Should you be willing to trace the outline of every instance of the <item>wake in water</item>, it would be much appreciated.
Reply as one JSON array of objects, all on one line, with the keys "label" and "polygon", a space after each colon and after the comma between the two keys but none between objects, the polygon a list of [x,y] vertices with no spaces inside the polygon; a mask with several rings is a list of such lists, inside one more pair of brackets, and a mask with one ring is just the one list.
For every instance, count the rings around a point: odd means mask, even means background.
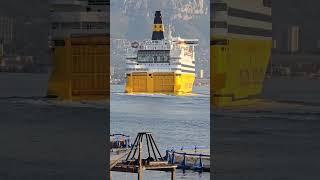
[{"label": "wake in water", "polygon": [[21,97],[16,96],[12,97],[2,97],[1,96],[0,101],[8,101],[16,103],[29,104],[36,105],[49,106],[68,107],[85,107],[89,108],[106,109],[109,103],[107,100],[87,101],[61,101],[54,99],[43,97]]},{"label": "wake in water", "polygon": [[146,97],[207,97],[211,96],[208,94],[202,93],[204,94],[200,93],[189,93],[181,95],[168,94],[158,93],[132,93],[116,92],[112,92],[111,94],[123,96],[129,96]]}]

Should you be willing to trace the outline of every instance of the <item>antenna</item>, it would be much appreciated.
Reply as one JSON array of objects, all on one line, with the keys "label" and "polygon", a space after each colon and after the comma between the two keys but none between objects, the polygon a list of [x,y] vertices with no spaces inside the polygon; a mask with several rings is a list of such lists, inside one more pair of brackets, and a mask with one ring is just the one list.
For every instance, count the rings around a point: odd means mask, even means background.
[{"label": "antenna", "polygon": [[172,39],[172,33],[171,24],[169,25],[168,34],[168,38],[171,39]]}]

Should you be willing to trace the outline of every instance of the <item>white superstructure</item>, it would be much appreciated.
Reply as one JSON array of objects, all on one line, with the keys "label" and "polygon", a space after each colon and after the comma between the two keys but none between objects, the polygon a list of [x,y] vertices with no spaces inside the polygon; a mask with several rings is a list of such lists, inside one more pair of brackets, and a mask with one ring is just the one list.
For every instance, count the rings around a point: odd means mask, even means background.
[{"label": "white superstructure", "polygon": [[61,40],[67,37],[81,35],[109,34],[108,22],[109,16],[108,10],[109,0],[53,0],[51,6],[51,13],[50,17],[51,21],[51,35],[53,40]]},{"label": "white superstructure", "polygon": [[157,72],[174,72],[179,74],[184,73],[195,74],[195,63],[194,46],[198,44],[198,39],[181,39],[180,37],[176,37],[169,40],[147,40],[140,42],[133,42],[131,47],[128,51],[126,64],[127,64],[127,73],[138,72],[148,72],[152,73]]}]

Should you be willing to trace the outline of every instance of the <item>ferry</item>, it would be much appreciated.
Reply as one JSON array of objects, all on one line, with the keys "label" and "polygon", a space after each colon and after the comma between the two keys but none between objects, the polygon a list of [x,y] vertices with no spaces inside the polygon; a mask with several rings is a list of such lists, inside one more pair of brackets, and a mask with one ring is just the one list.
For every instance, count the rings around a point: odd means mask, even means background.
[{"label": "ferry", "polygon": [[192,90],[195,78],[195,54],[194,50],[196,45],[198,45],[198,39],[183,39],[179,37],[171,37],[171,35],[167,38],[164,37],[164,24],[163,26],[161,11],[155,11],[152,39],[139,42],[136,41],[131,43],[131,48],[128,49],[128,53],[126,59],[126,67],[127,65],[125,92],[128,93],[155,93],[168,94],[181,95],[192,92]]},{"label": "ferry", "polygon": [[257,98],[261,92],[270,58],[272,46],[272,9],[271,0],[247,0],[243,1],[235,0],[217,0],[211,3],[212,10],[211,27],[211,60],[210,64],[211,68],[211,101],[213,105],[217,107],[222,106],[238,105],[243,105],[243,102],[247,103],[252,99]]}]

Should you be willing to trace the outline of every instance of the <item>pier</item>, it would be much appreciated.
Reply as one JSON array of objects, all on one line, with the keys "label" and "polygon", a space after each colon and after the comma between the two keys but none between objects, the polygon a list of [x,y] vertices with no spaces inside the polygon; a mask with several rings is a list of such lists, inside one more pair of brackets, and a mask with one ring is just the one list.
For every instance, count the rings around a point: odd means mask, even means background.
[{"label": "pier", "polygon": [[191,170],[201,172],[210,172],[210,151],[208,147],[204,146],[189,146],[185,147],[167,149],[165,159],[167,160],[169,164],[175,164],[177,165],[177,169],[187,170]]},{"label": "pier", "polygon": [[[130,173],[138,173],[138,180],[142,180],[143,175],[143,171],[147,170],[160,171],[171,171],[171,180],[176,180],[176,170],[177,166],[169,163],[162,156],[158,148],[152,135],[152,133],[148,132],[140,132],[137,136],[125,160],[115,165],[111,168],[111,171],[125,172]],[[145,147],[143,143],[144,139],[146,142]],[[142,151],[145,149],[147,152]],[[148,157],[143,157],[146,155]]]}]

